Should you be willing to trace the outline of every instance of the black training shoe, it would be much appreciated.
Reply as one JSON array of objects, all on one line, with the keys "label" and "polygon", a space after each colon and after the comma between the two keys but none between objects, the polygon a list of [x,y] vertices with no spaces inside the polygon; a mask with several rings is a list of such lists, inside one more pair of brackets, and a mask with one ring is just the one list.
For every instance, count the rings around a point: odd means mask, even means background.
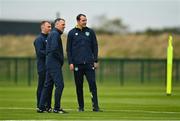
[{"label": "black training shoe", "polygon": [[44,113],[45,111],[46,110],[42,110],[38,108],[37,111],[37,113]]},{"label": "black training shoe", "polygon": [[56,110],[55,108],[53,111],[54,113],[58,113],[63,114],[68,113],[68,112],[62,109]]},{"label": "black training shoe", "polygon": [[93,108],[93,112],[104,112],[98,108]]},{"label": "black training shoe", "polygon": [[51,113],[52,112],[52,108],[46,108],[46,112]]},{"label": "black training shoe", "polygon": [[84,108],[80,108],[79,107],[78,112],[84,112]]}]

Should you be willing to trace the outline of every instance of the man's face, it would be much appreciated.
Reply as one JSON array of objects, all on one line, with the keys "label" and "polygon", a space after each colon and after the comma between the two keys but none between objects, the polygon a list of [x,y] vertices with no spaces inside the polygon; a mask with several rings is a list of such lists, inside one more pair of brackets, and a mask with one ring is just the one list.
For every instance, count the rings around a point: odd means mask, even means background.
[{"label": "man's face", "polygon": [[46,34],[48,34],[51,30],[51,24],[47,22],[45,22],[42,26],[42,32]]},{"label": "man's face", "polygon": [[59,21],[58,21],[56,25],[57,29],[63,32],[65,28],[65,21],[61,20]]},{"label": "man's face", "polygon": [[81,16],[79,21],[76,22],[78,22],[78,26],[79,25],[82,27],[86,27],[87,22],[87,18],[85,16]]}]

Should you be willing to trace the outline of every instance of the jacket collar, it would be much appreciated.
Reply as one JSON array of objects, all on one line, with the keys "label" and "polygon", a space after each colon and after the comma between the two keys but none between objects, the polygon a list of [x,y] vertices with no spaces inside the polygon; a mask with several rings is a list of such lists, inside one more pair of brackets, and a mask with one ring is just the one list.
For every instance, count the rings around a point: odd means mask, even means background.
[{"label": "jacket collar", "polygon": [[75,28],[81,30],[82,31],[88,27],[82,27],[78,25],[76,25]]},{"label": "jacket collar", "polygon": [[41,35],[45,37],[47,37],[49,35],[41,32]]},{"label": "jacket collar", "polygon": [[60,34],[64,33],[56,28],[52,29],[56,31]]}]

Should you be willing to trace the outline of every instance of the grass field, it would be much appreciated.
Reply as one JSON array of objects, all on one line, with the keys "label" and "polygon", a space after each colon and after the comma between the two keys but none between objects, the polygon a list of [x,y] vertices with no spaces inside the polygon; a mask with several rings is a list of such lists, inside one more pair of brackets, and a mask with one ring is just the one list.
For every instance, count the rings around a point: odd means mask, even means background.
[{"label": "grass field", "polygon": [[180,87],[174,87],[173,91],[172,96],[166,96],[165,91],[165,87],[159,86],[145,86],[141,85],[137,86],[126,86],[122,87],[118,85],[114,84],[102,85],[98,84],[99,101],[101,109],[104,111],[102,112],[91,112],[91,105],[90,96],[87,85],[86,83],[84,88],[85,94],[85,112],[77,112],[77,105],[76,100],[75,89],[74,85],[70,84],[66,84],[63,94],[62,101],[62,107],[70,113],[66,114],[60,114],[48,113],[38,114],[35,109],[36,107],[35,96],[36,86],[26,87],[28,86],[0,86],[0,120],[180,120]]}]

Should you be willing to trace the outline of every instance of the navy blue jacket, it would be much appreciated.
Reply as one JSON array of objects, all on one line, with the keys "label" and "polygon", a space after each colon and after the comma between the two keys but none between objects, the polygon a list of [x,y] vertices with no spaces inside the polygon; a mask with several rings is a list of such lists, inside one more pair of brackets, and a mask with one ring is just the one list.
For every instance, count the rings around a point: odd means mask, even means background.
[{"label": "navy blue jacket", "polygon": [[87,27],[83,28],[82,30],[76,27],[69,31],[67,41],[67,48],[66,48],[68,60],[69,64],[78,64],[93,63],[98,61],[98,46],[96,36],[93,30]]},{"label": "navy blue jacket", "polygon": [[45,68],[46,53],[46,46],[47,36],[49,35],[41,33],[35,40],[34,42],[35,52],[36,50],[37,65],[38,72],[45,71],[46,67]]},{"label": "navy blue jacket", "polygon": [[46,65],[47,69],[58,69],[62,66],[64,62],[64,58],[63,49],[61,37],[62,32],[59,30],[55,28],[50,32],[50,34],[49,34],[47,39],[46,54],[47,54],[46,59]]}]

